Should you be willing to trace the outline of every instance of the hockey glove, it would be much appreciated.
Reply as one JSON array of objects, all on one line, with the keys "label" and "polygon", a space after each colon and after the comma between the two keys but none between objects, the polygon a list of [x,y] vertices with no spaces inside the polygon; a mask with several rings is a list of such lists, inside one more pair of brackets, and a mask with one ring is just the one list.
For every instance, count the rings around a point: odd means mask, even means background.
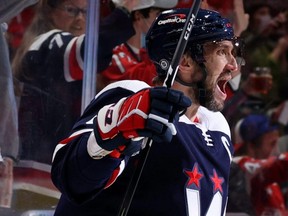
[{"label": "hockey glove", "polygon": [[112,150],[116,148],[120,145],[125,145],[129,144],[131,139],[136,140],[134,138],[149,137],[158,142],[171,142],[172,136],[176,134],[176,129],[173,123],[179,119],[179,112],[185,109],[191,105],[191,100],[182,93],[182,92],[171,89],[167,89],[166,87],[156,87],[154,88],[144,89],[127,98],[124,98],[115,104],[105,106],[98,112],[98,116],[94,120],[94,124],[95,128],[94,131],[97,143],[102,148],[108,150]]}]

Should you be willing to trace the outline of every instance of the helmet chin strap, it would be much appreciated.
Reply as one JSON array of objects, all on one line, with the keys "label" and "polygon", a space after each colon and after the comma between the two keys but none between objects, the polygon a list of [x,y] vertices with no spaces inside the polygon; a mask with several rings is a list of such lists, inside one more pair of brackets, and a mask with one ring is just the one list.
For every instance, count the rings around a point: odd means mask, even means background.
[{"label": "helmet chin strap", "polygon": [[179,78],[178,74],[175,78],[175,82],[176,81],[185,86],[194,88],[197,87],[197,83],[193,82],[189,83],[184,81],[180,78]]},{"label": "helmet chin strap", "polygon": [[205,105],[206,99],[206,95],[205,82],[207,75],[207,71],[205,66],[203,62],[202,63],[198,63],[201,69],[203,75],[201,80],[197,82],[191,82],[191,83],[183,81],[179,76],[176,76],[175,81],[176,81],[185,86],[190,87],[197,89],[198,89],[198,95],[196,95],[196,97],[198,96],[199,104],[203,106]]}]

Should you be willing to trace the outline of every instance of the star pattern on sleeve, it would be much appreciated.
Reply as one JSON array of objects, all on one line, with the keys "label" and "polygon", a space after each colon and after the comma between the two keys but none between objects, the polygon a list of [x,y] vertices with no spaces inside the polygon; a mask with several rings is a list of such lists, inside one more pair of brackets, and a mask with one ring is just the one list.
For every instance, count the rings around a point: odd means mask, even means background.
[{"label": "star pattern on sleeve", "polygon": [[221,191],[219,192],[223,193],[222,184],[224,182],[224,178],[218,176],[217,172],[216,172],[214,168],[213,172],[213,176],[210,176],[210,178],[212,181],[214,185],[214,192]]},{"label": "star pattern on sleeve", "polygon": [[189,180],[187,184],[189,186],[194,185],[198,188],[200,188],[200,180],[203,176],[203,175],[199,170],[197,162],[194,166],[192,171],[185,170],[185,174],[189,177]]}]

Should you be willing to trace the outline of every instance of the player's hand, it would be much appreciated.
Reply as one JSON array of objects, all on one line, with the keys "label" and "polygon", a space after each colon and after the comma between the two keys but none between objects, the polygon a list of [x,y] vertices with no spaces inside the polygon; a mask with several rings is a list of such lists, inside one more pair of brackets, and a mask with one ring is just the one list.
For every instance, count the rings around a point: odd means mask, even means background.
[{"label": "player's hand", "polygon": [[154,88],[144,89],[133,95],[120,101],[116,104],[106,106],[101,109],[94,121],[95,128],[94,132],[97,140],[98,145],[105,149],[110,150],[114,149],[119,145],[124,145],[123,140],[129,140],[141,137],[149,137],[158,142],[171,142],[172,136],[176,134],[176,129],[173,123],[179,120],[179,112],[182,111],[191,105],[191,100],[182,93],[182,92],[171,89],[167,89],[166,87],[156,87]]},{"label": "player's hand", "polygon": [[236,36],[240,36],[243,31],[247,29],[249,22],[249,14],[245,13],[243,0],[235,0],[233,1],[234,9],[234,30]]}]

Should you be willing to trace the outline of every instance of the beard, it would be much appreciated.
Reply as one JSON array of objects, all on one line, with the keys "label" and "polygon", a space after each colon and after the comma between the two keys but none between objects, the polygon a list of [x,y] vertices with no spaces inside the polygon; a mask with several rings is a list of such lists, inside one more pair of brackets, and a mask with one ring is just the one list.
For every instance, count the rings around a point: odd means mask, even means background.
[{"label": "beard", "polygon": [[213,89],[209,89],[206,88],[205,92],[206,90],[205,102],[204,106],[211,111],[215,112],[220,111],[224,108],[224,102],[220,102],[216,100],[214,95],[214,91]]}]

